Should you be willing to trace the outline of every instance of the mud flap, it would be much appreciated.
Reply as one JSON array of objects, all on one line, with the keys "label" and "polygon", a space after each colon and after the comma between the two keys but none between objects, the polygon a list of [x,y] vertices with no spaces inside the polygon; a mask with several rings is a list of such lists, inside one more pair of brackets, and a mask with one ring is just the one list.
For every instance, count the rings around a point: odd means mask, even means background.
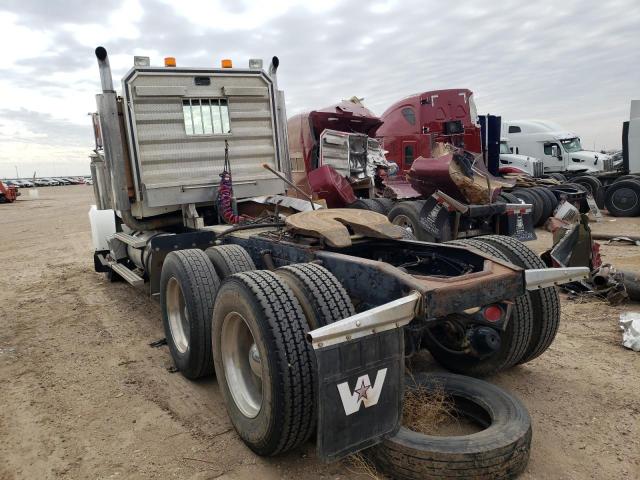
[{"label": "mud flap", "polygon": [[506,213],[500,216],[500,232],[504,235],[513,237],[523,242],[537,239],[533,222],[530,206],[525,207],[519,204],[507,204]]},{"label": "mud flap", "polygon": [[404,355],[404,335],[402,327],[389,330],[325,347],[315,348],[318,372],[319,390],[317,438],[317,456],[328,463],[379,443],[387,436],[394,434],[400,427],[403,395]]},{"label": "mud flap", "polygon": [[439,243],[448,241],[453,239],[453,235],[451,229],[451,214],[446,204],[438,200],[435,196],[431,196],[426,201],[419,215],[419,226]]}]

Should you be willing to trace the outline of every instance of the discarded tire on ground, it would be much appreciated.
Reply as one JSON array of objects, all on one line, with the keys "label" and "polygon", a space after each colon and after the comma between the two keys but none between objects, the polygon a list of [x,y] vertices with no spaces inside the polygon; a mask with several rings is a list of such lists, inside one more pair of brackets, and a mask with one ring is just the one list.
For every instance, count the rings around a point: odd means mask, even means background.
[{"label": "discarded tire on ground", "polygon": [[205,252],[221,280],[233,274],[257,269],[248,252],[242,247],[238,245],[231,245],[223,245],[207,248]]},{"label": "discarded tire on ground", "polygon": [[288,285],[300,303],[310,328],[315,329],[356,314],[355,309],[346,291],[334,275],[323,267],[312,263],[303,263],[280,268],[275,271]]},{"label": "discarded tire on ground", "polygon": [[211,317],[215,298],[220,284],[220,280],[207,256],[201,249],[187,249],[168,253],[162,268],[160,283],[160,299],[165,336],[176,367],[185,377],[192,379],[199,378],[213,373],[213,365],[211,349]]},{"label": "discarded tire on ground", "polygon": [[521,402],[503,390],[487,382],[453,374],[437,373],[433,374],[419,374],[406,381],[406,388],[423,388],[430,392],[441,388],[454,402],[457,412],[481,425],[485,430],[469,435],[451,436],[425,435],[403,427],[393,436],[371,449],[370,456],[378,467],[393,478],[404,480],[453,478],[483,480],[507,479],[514,478],[523,471],[528,463],[532,434],[530,416]]},{"label": "discarded tire on ground", "polygon": [[[533,309],[529,297],[525,294],[515,299],[514,309],[505,331],[500,333],[500,349],[488,358],[479,358],[463,351],[456,351],[447,341],[451,331],[446,325],[438,326],[427,330],[423,338],[423,344],[437,361],[449,370],[458,373],[475,376],[486,376],[511,367],[519,363],[530,343],[534,324]],[[466,239],[447,243],[474,248],[502,260],[508,260],[507,256],[496,247],[474,239]]]},{"label": "discarded tire on ground", "polygon": [[605,196],[605,206],[610,214],[617,217],[634,217],[640,215],[640,180],[628,179],[615,182],[608,187]]},{"label": "discarded tire on ground", "polygon": [[[525,363],[532,360],[543,353],[551,344],[556,336],[560,321],[560,300],[556,287],[548,287],[525,293],[530,297],[533,309],[534,321],[532,334],[530,343],[526,351],[518,363]],[[501,250],[507,257],[511,263],[523,268],[530,269],[547,268],[538,255],[521,242],[511,237],[495,235],[487,236],[477,237],[477,240],[490,244]]]},{"label": "discarded tire on ground", "polygon": [[415,236],[418,240],[425,241],[434,241],[435,239],[422,228],[419,221],[421,211],[426,201],[422,200],[417,201],[406,201],[400,202],[389,211],[388,218],[394,225],[401,226]]},{"label": "discarded tire on ground", "polygon": [[316,383],[312,347],[305,337],[309,329],[299,302],[285,282],[274,272],[259,270],[235,274],[224,280],[220,288],[213,311],[212,339],[216,374],[233,426],[246,444],[259,455],[273,455],[287,451],[306,441],[314,428],[316,404]]}]

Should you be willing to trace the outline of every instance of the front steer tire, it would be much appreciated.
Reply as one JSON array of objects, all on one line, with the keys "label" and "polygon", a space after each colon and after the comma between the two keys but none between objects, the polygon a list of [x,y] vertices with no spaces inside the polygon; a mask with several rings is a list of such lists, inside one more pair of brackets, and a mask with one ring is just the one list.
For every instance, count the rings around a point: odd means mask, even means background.
[{"label": "front steer tire", "polygon": [[[216,374],[232,424],[246,445],[258,455],[270,456],[288,451],[306,441],[315,427],[316,391],[315,365],[311,344],[304,338],[309,329],[299,302],[285,282],[274,272],[258,270],[233,275],[224,280],[220,288],[213,313],[212,339]],[[246,345],[247,337],[258,357],[258,373],[246,371],[250,366],[249,355],[234,346],[236,339],[230,334],[238,330],[238,345]],[[258,377],[260,388],[254,388],[258,380],[251,375]],[[233,329],[237,321],[241,328]],[[246,389],[237,385],[249,385]]]},{"label": "front steer tire", "polygon": [[206,254],[199,249],[188,249],[169,253],[163,264],[160,283],[160,299],[162,311],[162,317],[166,340],[176,367],[186,378],[195,379],[213,374],[213,362],[211,350],[211,318],[215,298],[220,284],[220,280]]},{"label": "front steer tire", "polygon": [[524,470],[528,462],[532,435],[530,415],[520,401],[503,390],[485,381],[452,374],[437,373],[433,374],[419,374],[406,381],[405,388],[411,389],[420,388],[432,392],[442,389],[445,396],[453,400],[458,413],[474,420],[486,429],[470,435],[450,436],[425,435],[403,427],[393,436],[384,440],[381,444],[371,449],[370,454],[375,464],[386,474],[395,479],[406,480],[464,479],[485,480],[508,479],[514,478]]}]

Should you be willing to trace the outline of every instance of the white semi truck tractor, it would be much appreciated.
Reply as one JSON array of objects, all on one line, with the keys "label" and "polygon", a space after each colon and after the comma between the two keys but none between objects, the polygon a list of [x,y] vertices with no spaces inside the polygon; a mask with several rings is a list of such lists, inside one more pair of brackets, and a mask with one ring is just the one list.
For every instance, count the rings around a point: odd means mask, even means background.
[{"label": "white semi truck tractor", "polygon": [[636,100],[631,102],[630,120],[624,124],[622,137],[623,155],[621,160],[614,162],[613,158],[607,154],[583,150],[578,135],[563,129],[555,123],[538,120],[507,121],[503,123],[503,134],[508,141],[510,151],[516,154],[535,156],[543,161],[545,175],[580,185],[593,196],[600,208],[606,208],[613,216],[640,216],[640,191],[636,186],[640,169],[636,143],[638,117],[640,109]]},{"label": "white semi truck tractor", "polygon": [[545,173],[581,174],[613,170],[613,163],[608,155],[583,149],[578,135],[563,128],[559,125],[552,122],[540,120],[514,120],[502,122],[502,136],[506,138],[512,153],[533,157],[542,160]]},{"label": "white semi truck tractor", "polygon": [[543,161],[532,156],[519,154],[514,152],[514,148],[510,146],[507,138],[503,137],[500,139],[499,162],[499,172],[501,175],[508,174],[519,174],[523,173],[537,178],[542,177],[544,173],[544,165]]},{"label": "white semi truck tractor", "polygon": [[[315,433],[318,455],[328,462],[373,446],[388,471],[413,471],[415,477],[433,466],[433,458],[455,456],[446,449],[459,448],[456,458],[473,463],[477,479],[524,469],[528,455],[531,432],[526,411],[492,436],[476,450],[463,438],[427,455],[428,444],[399,449],[407,432],[400,427],[403,398],[405,357],[427,347],[443,366],[460,374],[487,375],[533,360],[549,347],[559,326],[560,310],[555,284],[586,278],[588,268],[547,269],[537,256],[516,239],[494,236],[438,245],[405,239],[404,230],[373,211],[319,208],[310,200],[287,196],[290,176],[283,91],[278,90],[276,72],[280,61],[275,56],[266,70],[259,59],[239,68],[226,59],[220,67],[186,68],[167,58],[164,66],[153,66],[148,57],[136,57],[116,93],[105,48],[96,48],[102,88],[94,118],[96,145],[91,157],[96,204],[91,213],[95,269],[111,280],[123,280],[160,303],[166,342],[177,369],[189,380],[215,374],[231,423],[246,445],[259,455],[275,455],[296,448]],[[479,462],[490,446],[498,462]],[[488,420],[495,414],[480,400],[473,408],[484,409]]]}]

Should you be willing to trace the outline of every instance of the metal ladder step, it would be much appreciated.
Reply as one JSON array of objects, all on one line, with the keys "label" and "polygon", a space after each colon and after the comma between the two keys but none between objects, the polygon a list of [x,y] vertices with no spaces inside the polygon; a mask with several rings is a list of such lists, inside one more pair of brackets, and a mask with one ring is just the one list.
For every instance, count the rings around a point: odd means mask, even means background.
[{"label": "metal ladder step", "polygon": [[131,235],[129,235],[123,232],[118,232],[113,236],[118,240],[134,248],[143,248],[146,244],[146,240],[140,239]]},{"label": "metal ladder step", "polygon": [[121,263],[113,262],[110,266],[113,271],[123,278],[126,282],[135,287],[140,286],[144,284],[144,279],[139,276],[134,272]]}]

